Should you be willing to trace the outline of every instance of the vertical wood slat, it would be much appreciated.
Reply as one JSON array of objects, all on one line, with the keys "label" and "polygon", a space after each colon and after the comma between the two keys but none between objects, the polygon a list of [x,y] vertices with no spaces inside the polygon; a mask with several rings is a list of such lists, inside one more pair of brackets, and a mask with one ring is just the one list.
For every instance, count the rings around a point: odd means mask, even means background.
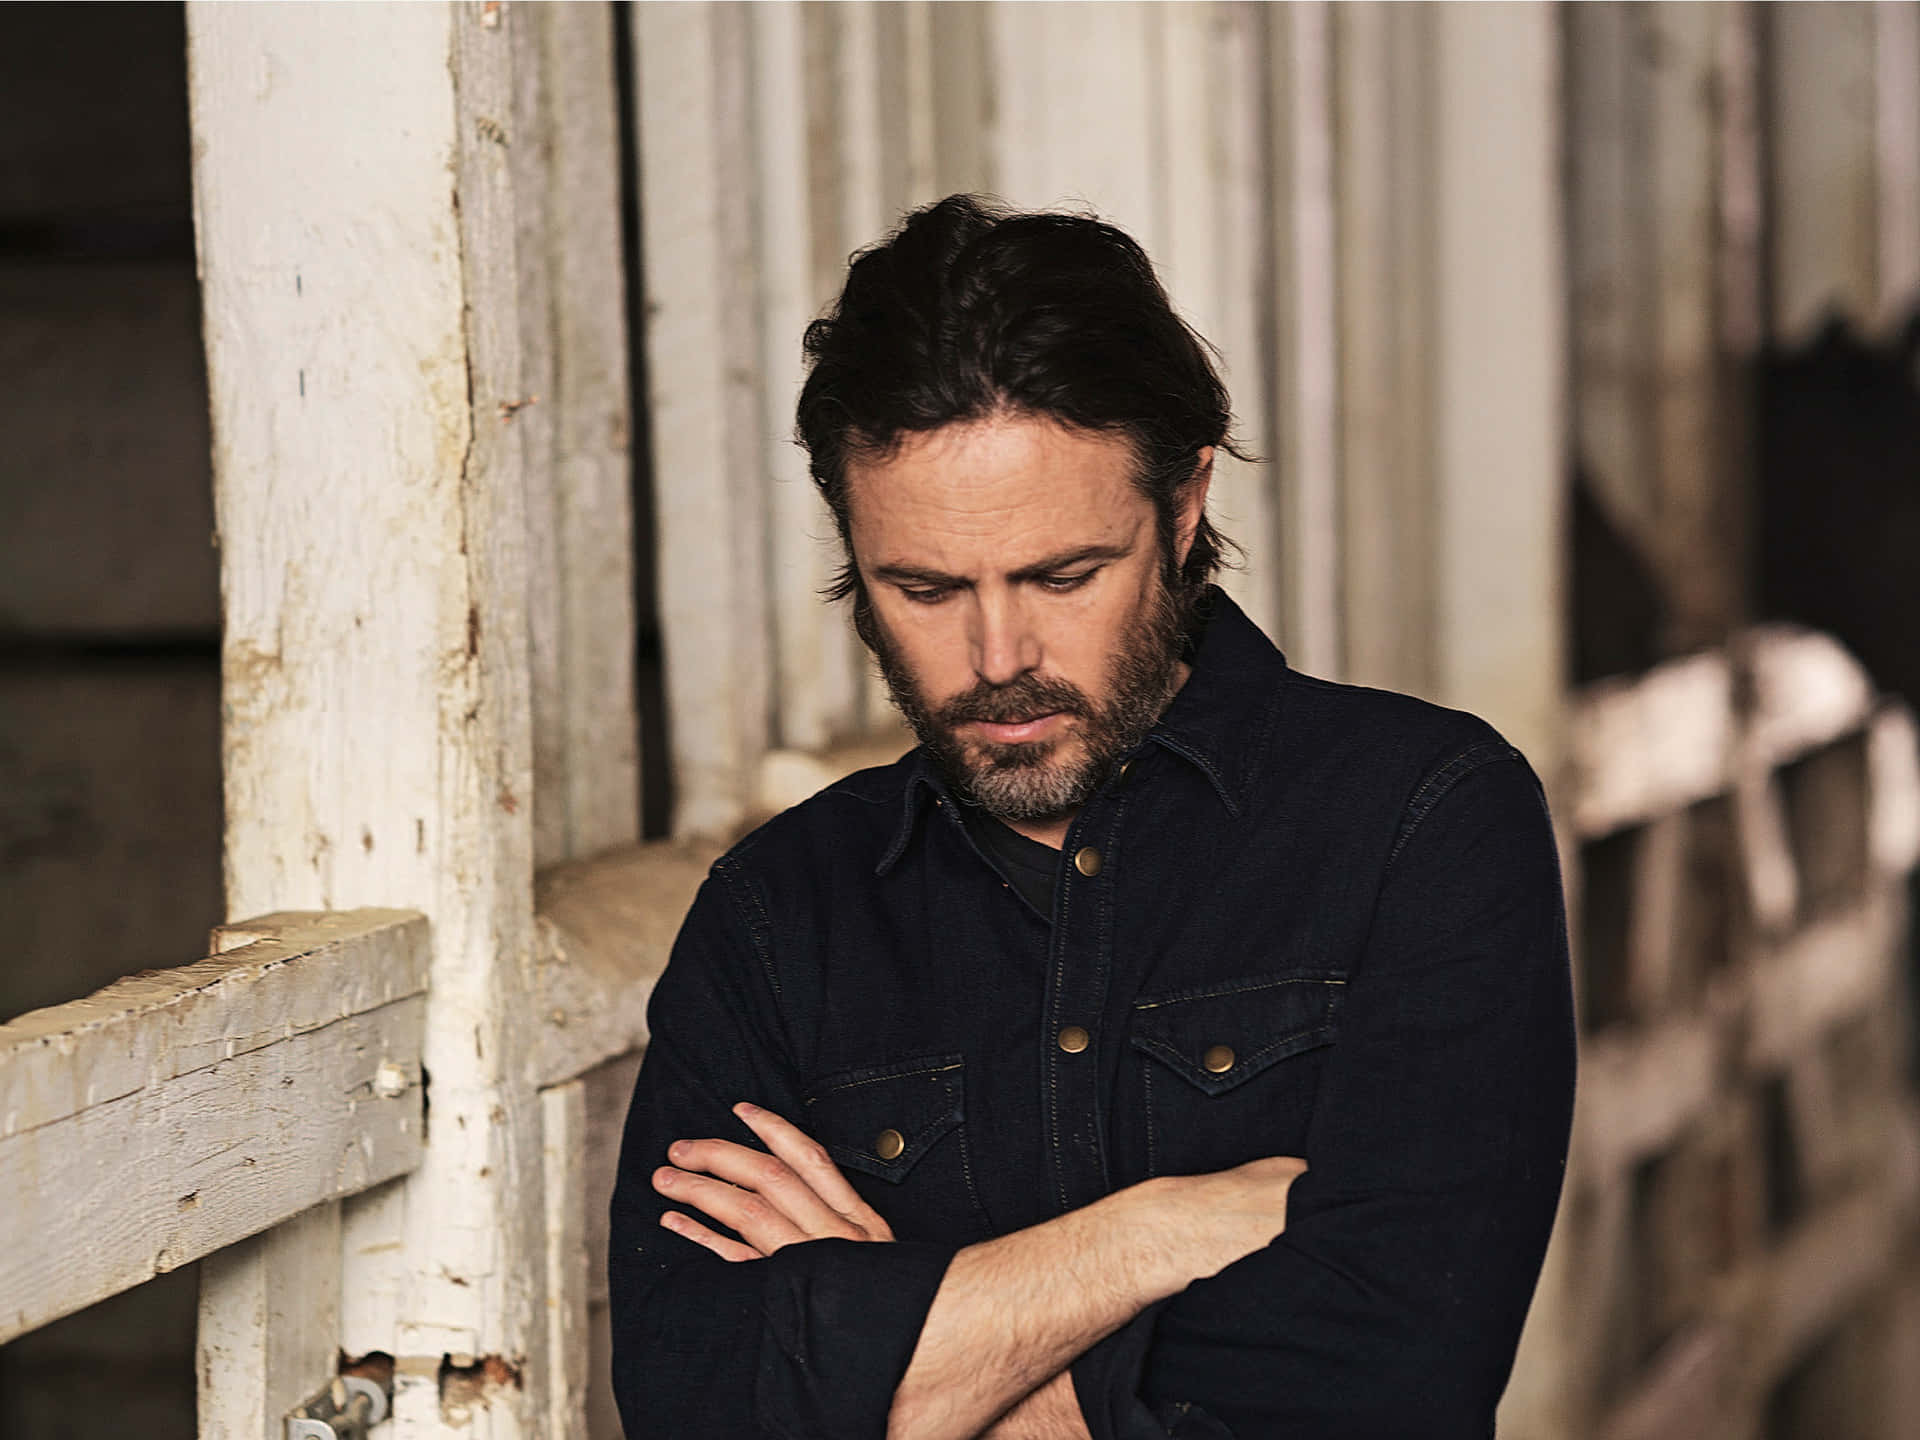
[{"label": "vertical wood slat", "polygon": [[1327,4],[1309,1],[1266,11],[1269,29],[1272,268],[1272,416],[1269,441],[1275,485],[1278,632],[1292,662],[1311,673],[1337,678],[1341,670],[1339,490],[1335,222],[1334,216],[1331,16]]},{"label": "vertical wood slat", "polygon": [[[195,5],[188,10],[195,182],[223,570],[228,913],[386,903],[424,910],[433,920],[433,956],[424,1061],[433,1078],[433,1131],[420,1168],[402,1185],[399,1250],[369,1264],[396,1299],[385,1349],[397,1357],[396,1434],[407,1438],[439,1429],[441,1357],[512,1357],[524,1384],[478,1384],[471,1405],[511,1428],[540,1412],[547,1369],[539,1232],[540,1161],[532,1090],[519,1084],[531,926],[531,763],[525,518],[519,432],[498,417],[522,398],[511,163],[513,11],[430,4],[393,12]],[[257,1254],[252,1279],[209,1291],[211,1332],[266,1326],[270,1354],[277,1312],[244,1308],[273,1257]],[[343,1267],[331,1226],[321,1236],[284,1235],[264,1248],[299,1247],[302,1265]],[[344,1284],[365,1280],[363,1246],[347,1238]]]},{"label": "vertical wood slat", "polygon": [[1547,774],[1555,769],[1564,685],[1561,560],[1563,455],[1561,434],[1564,338],[1558,145],[1559,49],[1555,18],[1549,9],[1462,6],[1437,8],[1435,144],[1436,422],[1438,699],[1482,713]]},{"label": "vertical wood slat", "polygon": [[538,865],[586,856],[638,840],[638,742],[633,663],[634,612],[627,357],[619,184],[620,146],[611,6],[603,3],[529,7],[514,34],[516,95],[511,146],[516,183],[527,201],[517,207],[524,392],[510,422],[520,428],[526,449],[530,562],[530,647],[534,676],[534,834]]},{"label": "vertical wood slat", "polygon": [[807,324],[831,296],[822,287],[821,242],[810,211],[810,194],[821,177],[809,121],[834,95],[833,78],[819,70],[820,47],[808,45],[807,29],[819,29],[823,16],[806,17],[797,6],[763,5],[752,9],[759,231],[757,260],[763,408],[761,419],[769,530],[769,598],[777,680],[776,741],[786,748],[820,750],[856,727],[858,671],[844,617],[823,607],[818,593],[831,576],[838,550],[833,526],[808,473],[806,456],[792,439],[794,408],[803,378],[801,338]]},{"label": "vertical wood slat", "polygon": [[1875,324],[1883,330],[1905,323],[1920,307],[1920,0],[1890,0],[1874,6],[1877,252]]},{"label": "vertical wood slat", "polygon": [[588,1440],[587,1394],[589,1381],[589,1312],[593,1283],[586,1230],[590,1201],[585,1190],[588,1145],[586,1085],[577,1079],[540,1092],[544,1174],[549,1346],[554,1365],[545,1433],[549,1440]]},{"label": "vertical wood slat", "polygon": [[340,1204],[330,1201],[256,1237],[214,1253],[202,1262],[198,1319],[197,1414],[200,1440],[257,1440],[282,1433],[286,1414],[324,1388],[336,1371],[341,1299]]},{"label": "vertical wood slat", "polygon": [[1723,641],[1739,620],[1745,568],[1734,504],[1718,407],[1721,389],[1717,300],[1717,114],[1722,55],[1720,28],[1740,15],[1733,6],[1672,5],[1645,10],[1645,53],[1660,57],[1649,66],[1645,102],[1654,142],[1643,159],[1650,238],[1651,330],[1638,360],[1645,367],[1653,502],[1642,540],[1659,573],[1668,619],[1662,649],[1676,654]]},{"label": "vertical wood slat", "polygon": [[681,835],[729,833],[749,811],[754,770],[768,743],[770,642],[766,605],[767,529],[759,341],[754,322],[750,68],[745,10],[727,6],[639,6],[634,13],[648,323],[647,346],[661,615],[668,679],[667,706],[676,790],[674,831]]},{"label": "vertical wood slat", "polygon": [[1427,157],[1432,10],[1359,3],[1335,7],[1332,17],[1335,61],[1335,221],[1338,244],[1339,413],[1344,679],[1432,695],[1438,679],[1435,662],[1433,457],[1429,440],[1435,396],[1426,357],[1433,323],[1431,167]]},{"label": "vertical wood slat", "polygon": [[1833,313],[1866,326],[1877,314],[1874,5],[1847,0],[1827,5],[1790,0],[1765,8],[1771,38],[1768,131],[1771,164],[1772,322],[1776,340],[1787,347],[1804,343]]}]

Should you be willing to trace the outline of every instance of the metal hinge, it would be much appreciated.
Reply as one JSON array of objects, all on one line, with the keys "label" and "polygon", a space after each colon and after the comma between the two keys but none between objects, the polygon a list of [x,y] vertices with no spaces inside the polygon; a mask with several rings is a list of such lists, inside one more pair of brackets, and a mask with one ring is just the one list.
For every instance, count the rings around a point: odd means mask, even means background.
[{"label": "metal hinge", "polygon": [[372,1426],[387,1418],[389,1404],[388,1393],[373,1381],[355,1376],[339,1376],[322,1392],[299,1407],[286,1418],[284,1440],[366,1440]]}]

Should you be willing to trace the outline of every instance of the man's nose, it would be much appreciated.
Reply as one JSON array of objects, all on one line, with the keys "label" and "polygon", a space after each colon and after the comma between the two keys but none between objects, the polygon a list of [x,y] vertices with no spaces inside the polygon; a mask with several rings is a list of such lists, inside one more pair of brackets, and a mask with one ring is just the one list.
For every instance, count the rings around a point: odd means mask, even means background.
[{"label": "man's nose", "polygon": [[1005,685],[1040,664],[1040,645],[1026,616],[1025,608],[1011,597],[983,596],[978,604],[971,649],[973,667],[982,680],[991,685]]}]

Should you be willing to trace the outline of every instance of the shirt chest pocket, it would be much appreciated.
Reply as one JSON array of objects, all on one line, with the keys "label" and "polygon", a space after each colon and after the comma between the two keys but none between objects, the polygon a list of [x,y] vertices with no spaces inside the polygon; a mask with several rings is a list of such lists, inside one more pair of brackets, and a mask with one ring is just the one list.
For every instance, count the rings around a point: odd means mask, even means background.
[{"label": "shirt chest pocket", "polygon": [[802,1127],[822,1144],[866,1201],[888,1221],[898,1239],[970,1243],[986,1234],[986,1221],[973,1184],[965,1122],[964,1063],[958,1054],[914,1058],[829,1076],[814,1086],[805,1099]]},{"label": "shirt chest pocket", "polygon": [[1335,1036],[1344,982],[1335,975],[1293,973],[1255,976],[1141,1001],[1133,1009],[1131,1039],[1146,1121],[1149,1174],[1192,1174],[1210,1172],[1274,1154],[1302,1155],[1318,1092],[1320,1074]]}]

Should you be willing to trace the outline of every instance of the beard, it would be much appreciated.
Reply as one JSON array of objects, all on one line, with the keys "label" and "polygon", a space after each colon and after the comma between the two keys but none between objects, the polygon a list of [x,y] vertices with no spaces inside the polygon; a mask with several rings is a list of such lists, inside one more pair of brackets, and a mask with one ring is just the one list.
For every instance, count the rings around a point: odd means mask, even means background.
[{"label": "beard", "polygon": [[[1026,672],[1004,684],[979,683],[937,706],[932,705],[875,613],[856,596],[856,628],[875,656],[893,701],[959,798],[1002,820],[1032,822],[1056,820],[1080,808],[1157,722],[1177,687],[1176,673],[1186,642],[1191,607],[1180,604],[1163,574],[1137,616],[1123,626],[1121,646],[1109,662],[1105,693],[1097,700],[1067,680]],[[971,722],[1015,723],[1058,712],[1075,718],[1079,724],[1060,738],[1016,743],[963,739],[959,728]]]}]

